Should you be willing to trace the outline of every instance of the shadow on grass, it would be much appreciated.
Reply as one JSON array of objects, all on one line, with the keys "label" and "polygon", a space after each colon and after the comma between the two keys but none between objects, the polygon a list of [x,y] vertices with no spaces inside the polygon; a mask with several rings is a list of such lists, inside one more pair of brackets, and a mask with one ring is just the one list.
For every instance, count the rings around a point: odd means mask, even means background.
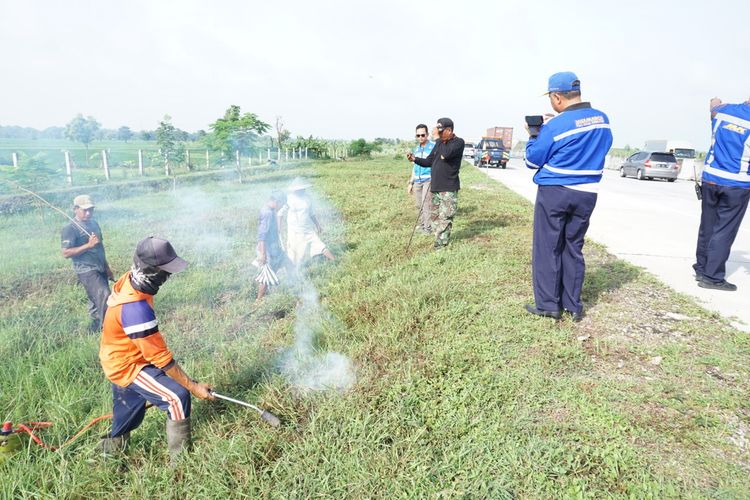
[{"label": "shadow on grass", "polygon": [[478,219],[472,220],[465,224],[460,222],[459,221],[458,228],[451,236],[457,240],[466,239],[472,239],[487,232],[491,231],[496,228],[509,226],[510,220],[504,217],[498,217],[491,219]]},{"label": "shadow on grass", "polygon": [[588,305],[595,305],[603,293],[609,292],[619,288],[626,284],[635,280],[641,273],[640,269],[624,261],[613,259],[608,261],[587,265],[581,300]]}]

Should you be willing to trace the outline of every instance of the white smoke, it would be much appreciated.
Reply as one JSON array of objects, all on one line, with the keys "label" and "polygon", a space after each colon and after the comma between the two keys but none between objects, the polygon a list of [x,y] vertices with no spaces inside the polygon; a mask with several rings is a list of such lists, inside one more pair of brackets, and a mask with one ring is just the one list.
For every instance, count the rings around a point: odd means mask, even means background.
[{"label": "white smoke", "polygon": [[332,390],[343,393],[355,383],[356,377],[353,365],[349,358],[337,352],[324,352],[317,348],[316,343],[319,334],[327,332],[333,334],[341,331],[341,326],[320,302],[317,290],[308,280],[301,278],[299,298],[294,329],[295,335],[295,344],[283,353],[280,362],[280,371],[290,385],[302,393]]}]

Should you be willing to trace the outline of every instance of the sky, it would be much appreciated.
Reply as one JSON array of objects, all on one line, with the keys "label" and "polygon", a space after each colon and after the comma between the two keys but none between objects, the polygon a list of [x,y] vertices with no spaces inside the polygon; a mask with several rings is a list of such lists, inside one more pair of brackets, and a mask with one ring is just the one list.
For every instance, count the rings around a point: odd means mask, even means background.
[{"label": "sky", "polygon": [[750,99],[750,0],[619,1],[595,0],[475,1],[265,1],[50,1],[0,0],[2,27],[0,31],[0,124],[36,127],[63,126],[77,114],[92,115],[106,128],[154,129],[167,113],[177,127],[190,131],[205,129],[233,103],[272,124],[279,115],[292,134],[335,139],[412,138],[416,123],[434,124],[442,116],[453,118],[458,136],[474,140],[491,126],[514,126],[516,139],[526,139],[523,116],[551,112],[545,93],[550,73],[573,70],[581,80],[584,99],[610,116],[615,146],[641,147],[648,139],[682,139],[705,151],[709,141],[708,100],[715,95],[730,103]]}]

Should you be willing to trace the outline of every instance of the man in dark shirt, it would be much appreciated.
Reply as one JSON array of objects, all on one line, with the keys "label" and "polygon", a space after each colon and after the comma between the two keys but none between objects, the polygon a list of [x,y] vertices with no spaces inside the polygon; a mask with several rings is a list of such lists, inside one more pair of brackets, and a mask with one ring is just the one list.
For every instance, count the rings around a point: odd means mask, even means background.
[{"label": "man in dark shirt", "polygon": [[71,258],[73,262],[73,267],[80,283],[84,286],[89,300],[89,313],[92,319],[90,331],[100,331],[106,309],[106,302],[110,293],[108,279],[114,279],[113,273],[107,261],[103,244],[102,232],[97,222],[93,218],[94,205],[89,195],[79,195],[73,201],[75,216],[75,220],[63,228],[61,237],[62,255],[66,258]]},{"label": "man in dark shirt", "polygon": [[432,227],[436,237],[435,248],[440,249],[448,246],[452,225],[452,221],[457,209],[457,195],[460,188],[459,171],[463,156],[464,140],[454,135],[454,122],[449,118],[439,118],[436,128],[439,134],[439,140],[428,157],[424,158],[416,158],[412,152],[407,154],[407,159],[421,166],[432,169],[432,183],[431,187],[433,207],[432,216]]},{"label": "man in dark shirt", "polygon": [[279,234],[277,217],[278,211],[285,203],[284,193],[274,192],[260,211],[257,232],[257,257],[255,262],[259,269],[259,273],[255,280],[259,284],[256,302],[261,300],[270,286],[278,285],[279,281],[275,273],[283,266],[289,269],[289,260],[281,245]]}]

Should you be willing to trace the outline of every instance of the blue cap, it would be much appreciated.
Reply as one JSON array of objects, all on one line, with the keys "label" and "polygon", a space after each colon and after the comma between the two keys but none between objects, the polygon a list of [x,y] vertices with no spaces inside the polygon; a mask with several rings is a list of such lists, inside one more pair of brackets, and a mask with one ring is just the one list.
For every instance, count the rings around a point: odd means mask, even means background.
[{"label": "blue cap", "polygon": [[553,74],[549,79],[547,94],[554,92],[567,92],[576,90],[580,91],[580,81],[575,73],[571,72],[561,72]]}]

